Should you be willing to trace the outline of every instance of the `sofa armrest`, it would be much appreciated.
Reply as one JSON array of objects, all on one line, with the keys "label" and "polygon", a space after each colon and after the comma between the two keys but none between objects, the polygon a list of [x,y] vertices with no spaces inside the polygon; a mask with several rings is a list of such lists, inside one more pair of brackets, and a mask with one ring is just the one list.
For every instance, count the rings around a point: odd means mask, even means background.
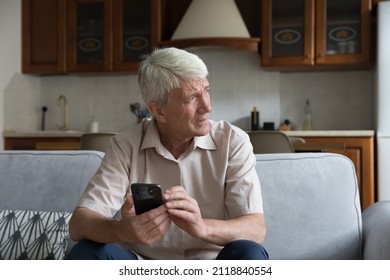
[{"label": "sofa armrest", "polygon": [[380,260],[390,260],[390,201],[381,201],[374,204],[369,207],[364,211],[362,216],[363,224],[363,259]]}]

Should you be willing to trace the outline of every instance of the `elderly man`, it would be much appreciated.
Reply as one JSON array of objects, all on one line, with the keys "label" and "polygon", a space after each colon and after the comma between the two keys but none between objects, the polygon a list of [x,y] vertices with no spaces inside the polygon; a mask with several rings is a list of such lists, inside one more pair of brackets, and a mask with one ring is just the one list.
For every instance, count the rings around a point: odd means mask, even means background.
[{"label": "elderly man", "polygon": [[[265,237],[265,230],[260,183],[255,170],[255,158],[249,138],[245,132],[225,121],[209,121],[211,106],[207,67],[199,57],[186,51],[174,48],[156,49],[141,62],[138,79],[143,98],[152,116],[151,120],[147,119],[114,137],[98,171],[91,179],[73,214],[69,227],[71,238],[77,242],[70,254],[69,259],[268,259],[267,253],[261,244]],[[135,215],[132,196],[128,194],[132,183],[157,183],[162,187],[163,205],[139,215]],[[113,218],[119,209],[121,218]]]}]

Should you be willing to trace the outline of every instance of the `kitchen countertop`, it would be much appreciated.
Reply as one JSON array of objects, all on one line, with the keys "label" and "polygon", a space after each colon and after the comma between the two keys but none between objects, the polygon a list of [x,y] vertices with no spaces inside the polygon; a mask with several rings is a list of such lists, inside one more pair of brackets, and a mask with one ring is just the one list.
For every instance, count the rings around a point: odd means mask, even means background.
[{"label": "kitchen countertop", "polygon": [[[288,136],[297,137],[370,137],[375,135],[375,130],[311,130],[309,131],[284,131]],[[82,134],[89,133],[86,131],[75,131],[71,130],[67,131],[59,131],[54,130],[40,131],[22,131],[8,130],[3,132],[3,137],[24,138],[28,138],[51,137],[53,138],[57,137],[61,138],[66,137],[66,138],[73,137],[81,137]]]},{"label": "kitchen countertop", "polygon": [[375,135],[375,131],[373,130],[312,130],[308,131],[284,131],[288,136],[295,137],[371,137]]},{"label": "kitchen countertop", "polygon": [[55,130],[39,131],[40,130],[32,131],[23,131],[7,130],[3,132],[3,137],[16,138],[74,138],[72,137],[77,138],[81,137],[81,135],[87,133],[86,131],[76,131],[72,130],[66,131]]}]

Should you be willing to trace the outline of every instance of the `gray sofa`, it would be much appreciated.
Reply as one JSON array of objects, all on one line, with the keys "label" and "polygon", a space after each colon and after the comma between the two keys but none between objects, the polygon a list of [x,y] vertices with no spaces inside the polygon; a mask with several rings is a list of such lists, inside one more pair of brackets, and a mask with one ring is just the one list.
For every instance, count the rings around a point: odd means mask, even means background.
[{"label": "gray sofa", "polygon": [[0,259],[64,259],[67,246],[73,244],[68,238],[67,222],[70,218],[70,214],[75,207],[90,178],[97,171],[104,154],[96,151],[2,151],[0,155]]},{"label": "gray sofa", "polygon": [[[390,259],[390,201],[376,203],[361,214],[355,173],[351,161],[343,156],[326,153],[299,153],[295,154],[267,154],[257,155],[257,169],[262,185],[267,233],[265,245],[272,259]],[[103,156],[102,152],[88,151],[2,151],[0,155],[0,259],[62,259],[72,244],[67,237],[67,223],[73,210],[89,179],[97,169]]]}]

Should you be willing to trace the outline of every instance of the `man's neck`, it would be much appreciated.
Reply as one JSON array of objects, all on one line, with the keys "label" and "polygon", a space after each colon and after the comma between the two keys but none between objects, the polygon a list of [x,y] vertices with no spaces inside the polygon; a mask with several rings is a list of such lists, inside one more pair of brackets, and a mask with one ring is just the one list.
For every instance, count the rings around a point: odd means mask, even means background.
[{"label": "man's neck", "polygon": [[163,129],[160,129],[158,123],[157,125],[157,129],[159,133],[160,137],[161,144],[177,159],[178,158],[187,150],[193,139],[194,138],[182,139],[177,138],[168,132]]}]

